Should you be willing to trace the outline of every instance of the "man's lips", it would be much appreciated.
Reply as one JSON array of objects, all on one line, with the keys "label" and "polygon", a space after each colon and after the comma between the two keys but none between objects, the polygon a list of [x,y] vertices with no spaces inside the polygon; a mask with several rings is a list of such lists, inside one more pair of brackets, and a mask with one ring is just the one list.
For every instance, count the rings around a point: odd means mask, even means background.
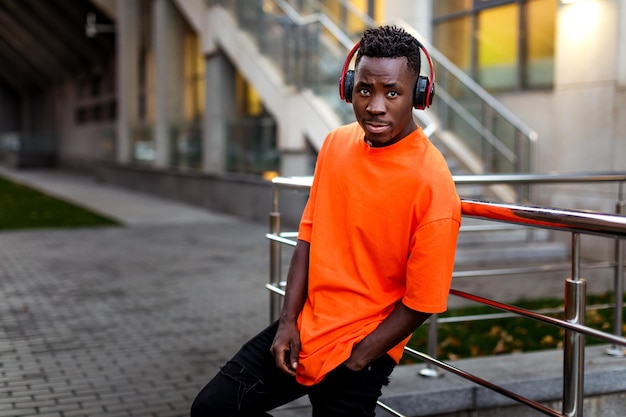
[{"label": "man's lips", "polygon": [[389,127],[389,123],[379,122],[365,122],[366,129],[370,132],[373,133],[380,133],[384,131]]}]

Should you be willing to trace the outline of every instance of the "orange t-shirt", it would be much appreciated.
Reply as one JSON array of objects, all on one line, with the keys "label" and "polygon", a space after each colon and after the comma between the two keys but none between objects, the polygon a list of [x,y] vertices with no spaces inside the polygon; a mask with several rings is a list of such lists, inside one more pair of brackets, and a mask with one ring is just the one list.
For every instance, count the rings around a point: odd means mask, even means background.
[{"label": "orange t-shirt", "polygon": [[[390,313],[399,300],[413,310],[430,313],[445,312],[452,273],[461,212],[460,203],[450,172],[442,155],[419,129],[392,145],[380,148],[369,147],[364,140],[364,134],[357,122],[335,130],[328,135],[319,153],[309,198],[300,223],[298,238],[310,243],[308,295],[299,317],[301,348],[296,380],[303,385],[313,385],[348,358],[354,345],[371,333]],[[402,355],[407,339],[387,353],[397,362]]]}]

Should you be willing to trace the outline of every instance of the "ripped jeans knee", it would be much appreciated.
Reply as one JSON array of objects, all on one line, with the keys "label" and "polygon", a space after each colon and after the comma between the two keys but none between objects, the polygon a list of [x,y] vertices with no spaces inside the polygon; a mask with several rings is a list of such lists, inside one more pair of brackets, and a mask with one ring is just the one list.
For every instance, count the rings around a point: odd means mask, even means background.
[{"label": "ripped jeans knee", "polygon": [[237,404],[237,411],[240,411],[243,406],[247,401],[245,400],[254,400],[256,396],[264,394],[264,382],[260,379],[251,373],[242,365],[236,362],[230,361],[219,370],[221,375],[232,380],[238,385],[236,394]]},{"label": "ripped jeans knee", "polygon": [[217,375],[204,387],[195,400],[191,409],[191,417],[208,417],[217,416],[222,417],[233,416],[259,417],[270,415],[261,410],[251,413],[246,411],[254,408],[255,403],[261,401],[265,393],[265,383],[250,372],[242,365],[234,361],[229,361],[222,367]]}]

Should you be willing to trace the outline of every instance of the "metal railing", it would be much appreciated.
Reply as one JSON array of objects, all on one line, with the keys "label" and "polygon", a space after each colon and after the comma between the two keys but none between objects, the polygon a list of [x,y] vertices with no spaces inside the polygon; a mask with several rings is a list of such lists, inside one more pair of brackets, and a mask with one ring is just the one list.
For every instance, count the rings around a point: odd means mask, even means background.
[{"label": "metal railing", "polygon": [[[515,316],[526,317],[565,329],[563,351],[563,387],[562,408],[560,412],[454,367],[436,358],[437,317],[430,319],[428,355],[407,347],[404,352],[428,363],[427,371],[436,367],[453,373],[501,394],[542,413],[553,416],[582,417],[583,398],[585,335],[611,343],[611,347],[606,353],[618,356],[623,356],[626,339],[622,335],[622,325],[624,265],[623,241],[626,237],[626,223],[624,193],[625,173],[578,173],[574,174],[544,174],[489,176],[454,176],[456,184],[480,184],[485,185],[503,183],[512,185],[527,184],[614,182],[618,184],[616,214],[540,207],[536,206],[487,202],[467,199],[462,199],[462,216],[532,228],[556,230],[571,233],[571,276],[565,280],[566,288],[564,296],[564,320],[553,318],[546,313],[527,310],[453,289],[449,294],[499,309]],[[614,334],[608,333],[585,326],[586,298],[586,281],[580,276],[581,267],[580,238],[582,234],[615,239],[615,261],[603,266],[614,268],[615,318]],[[266,235],[270,242],[270,279],[266,287],[270,292],[270,320],[275,320],[279,314],[285,283],[282,279],[281,265],[282,261],[281,246],[285,244],[292,246],[296,245],[297,232],[282,232],[281,227],[281,215],[279,209],[279,192],[285,189],[309,191],[313,177],[278,177],[273,180],[273,204],[270,216],[270,231]],[[523,273],[524,269],[498,269],[496,274]],[[404,415],[380,402],[380,406],[393,415],[400,416]],[[475,270],[464,276],[481,275],[490,270]],[[465,319],[480,319],[485,318],[472,316]],[[455,316],[455,320],[463,319]]]}]

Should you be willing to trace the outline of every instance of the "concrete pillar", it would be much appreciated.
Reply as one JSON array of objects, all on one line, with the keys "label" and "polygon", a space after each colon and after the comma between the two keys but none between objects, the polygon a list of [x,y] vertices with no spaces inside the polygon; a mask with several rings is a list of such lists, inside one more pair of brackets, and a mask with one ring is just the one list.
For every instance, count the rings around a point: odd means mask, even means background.
[{"label": "concrete pillar", "polygon": [[551,150],[539,149],[539,155],[559,155],[559,157],[545,162],[545,168],[552,170],[567,170],[573,167],[580,171],[599,169],[611,170],[617,167],[610,165],[616,153],[612,143],[615,133],[613,129],[614,110],[612,106],[616,91],[616,68],[620,67],[616,52],[618,48],[618,9],[615,1],[599,1],[581,1],[559,7],[557,18],[557,28],[555,50],[555,76],[553,98],[554,110],[551,117],[554,122],[553,136],[543,146],[551,145]]},{"label": "concrete pillar", "polygon": [[0,86],[0,133],[5,132],[10,132],[19,130],[19,104],[20,100],[18,94],[1,85]]},{"label": "concrete pillar", "polygon": [[203,152],[202,171],[207,172],[220,173],[226,170],[228,131],[228,122],[232,119],[236,112],[235,93],[235,69],[225,56],[220,51],[216,50],[206,57],[206,64],[205,68],[206,78],[206,84],[205,113],[203,119]]},{"label": "concrete pillar", "polygon": [[118,111],[116,131],[117,135],[116,152],[116,158],[119,163],[128,163],[131,158],[131,148],[132,144],[131,129],[137,124],[138,114],[139,38],[139,11],[140,5],[138,0],[117,0],[116,5],[117,18],[116,27],[116,61],[117,69],[116,74],[117,103]]},{"label": "concrete pillar", "polygon": [[153,32],[155,59],[155,88],[156,92],[155,103],[155,120],[154,131],[155,153],[155,166],[164,167],[169,166],[171,157],[171,131],[174,124],[182,122],[183,101],[184,87],[182,50],[183,52],[183,29],[181,20],[171,0],[154,0],[154,6]]},{"label": "concrete pillar", "polygon": [[295,98],[286,100],[286,105],[282,114],[278,117],[277,144],[281,152],[281,159],[279,173],[282,176],[293,176],[312,175],[314,167],[311,165],[307,147],[307,141],[303,133],[302,128],[300,115],[302,111],[302,101]]},{"label": "concrete pillar", "polygon": [[385,20],[390,20],[397,18],[404,20],[427,40],[432,43],[432,16],[433,0],[397,0],[395,1],[389,1],[385,2]]},{"label": "concrete pillar", "polygon": [[314,168],[311,155],[303,150],[302,152],[281,152],[280,176],[305,176],[312,175]]},{"label": "concrete pillar", "polygon": [[626,83],[626,5],[622,0],[616,4],[617,10],[617,48],[616,52],[617,60],[617,67],[616,69],[618,86],[623,87]]}]

